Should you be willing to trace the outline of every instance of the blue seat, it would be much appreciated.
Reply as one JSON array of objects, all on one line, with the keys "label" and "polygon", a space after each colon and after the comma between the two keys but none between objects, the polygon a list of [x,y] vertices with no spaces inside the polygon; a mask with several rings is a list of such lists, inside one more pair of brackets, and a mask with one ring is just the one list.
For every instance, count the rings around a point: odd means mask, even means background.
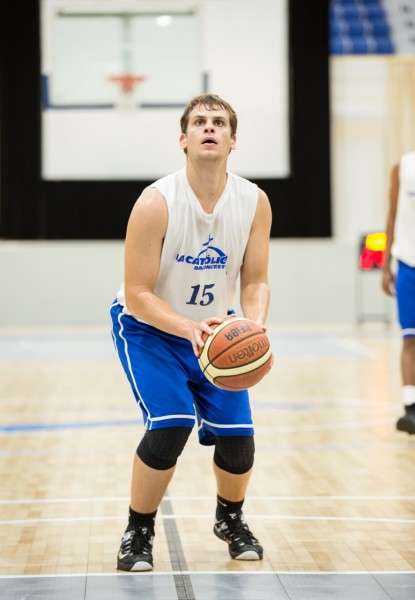
[{"label": "blue seat", "polygon": [[330,37],[330,42],[329,46],[330,50],[330,54],[335,55],[340,55],[344,54],[344,49],[341,36],[339,35],[335,35]]},{"label": "blue seat", "polygon": [[339,16],[340,16],[347,19],[359,19],[360,17],[360,13],[359,8],[355,5],[345,5],[339,8]]},{"label": "blue seat", "polygon": [[367,54],[369,53],[369,49],[368,44],[366,40],[362,35],[361,37],[357,37],[351,38],[352,46],[352,54]]},{"label": "blue seat", "polygon": [[343,21],[345,25],[346,30],[350,36],[363,36],[365,32],[363,21],[359,19],[348,19]]},{"label": "blue seat", "polygon": [[381,19],[378,19],[374,20],[368,20],[368,27],[370,28],[372,35],[377,36],[386,36],[390,33],[389,32],[390,29],[388,24],[385,20]]},{"label": "blue seat", "polygon": [[390,29],[382,3],[378,0],[331,0],[330,7],[330,54],[392,54],[395,50],[390,35]]},{"label": "blue seat", "polygon": [[389,36],[386,36],[382,37],[376,37],[375,40],[376,48],[376,52],[379,54],[393,54],[395,51],[394,46]]},{"label": "blue seat", "polygon": [[330,17],[334,17],[337,13],[335,5],[333,2],[330,2],[329,9],[329,13]]},{"label": "blue seat", "polygon": [[342,19],[347,18],[358,19],[360,16],[360,12],[358,7],[354,4],[346,5],[336,3],[330,5],[330,15],[335,16]]},{"label": "blue seat", "polygon": [[342,30],[342,28],[340,22],[336,17],[331,17],[329,23],[329,27],[330,35],[334,36],[335,35],[340,35]]},{"label": "blue seat", "polygon": [[380,5],[368,5],[364,7],[364,10],[367,18],[372,19],[381,18],[385,18],[385,13],[383,7]]}]

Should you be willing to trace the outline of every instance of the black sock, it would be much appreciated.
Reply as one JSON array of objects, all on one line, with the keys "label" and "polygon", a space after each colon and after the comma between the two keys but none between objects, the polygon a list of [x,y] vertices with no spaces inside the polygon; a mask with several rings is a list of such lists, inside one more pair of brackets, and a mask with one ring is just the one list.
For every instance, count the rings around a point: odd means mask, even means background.
[{"label": "black sock", "polygon": [[241,512],[244,501],[244,499],[238,502],[232,502],[223,498],[218,495],[217,498],[216,519],[218,520],[226,518],[231,514]]},{"label": "black sock", "polygon": [[129,506],[129,518],[128,525],[126,531],[134,530],[139,526],[144,526],[148,528],[154,536],[155,517],[156,519],[157,510],[152,513],[139,513],[135,511]]}]

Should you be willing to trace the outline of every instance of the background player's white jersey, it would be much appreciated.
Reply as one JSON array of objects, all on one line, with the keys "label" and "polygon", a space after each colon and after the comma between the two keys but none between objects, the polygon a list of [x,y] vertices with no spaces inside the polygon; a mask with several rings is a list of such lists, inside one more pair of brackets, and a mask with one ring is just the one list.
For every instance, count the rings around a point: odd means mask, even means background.
[{"label": "background player's white jersey", "polygon": [[[150,186],[159,189],[166,201],[168,209],[168,224],[161,255],[160,269],[154,293],[163,300],[176,311],[198,321],[214,316],[223,317],[234,307],[236,283],[243,260],[258,200],[258,185],[229,172],[226,186],[212,213],[208,214],[204,212],[187,179],[186,170],[183,169],[157,181]],[[122,287],[117,297],[118,302],[125,306],[124,292]],[[125,307],[124,312],[130,314]]]},{"label": "background player's white jersey", "polygon": [[396,217],[394,231],[394,241],[392,247],[392,255],[410,266],[415,267],[415,152],[410,152],[402,156],[400,160],[399,173],[399,191]]}]

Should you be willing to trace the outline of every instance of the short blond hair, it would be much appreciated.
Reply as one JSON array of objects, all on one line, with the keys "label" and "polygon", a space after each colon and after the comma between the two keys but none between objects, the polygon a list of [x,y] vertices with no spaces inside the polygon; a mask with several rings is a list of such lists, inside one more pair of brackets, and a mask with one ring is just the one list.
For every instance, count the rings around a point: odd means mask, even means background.
[{"label": "short blond hair", "polygon": [[185,108],[180,120],[181,132],[186,134],[188,125],[190,112],[196,107],[201,105],[210,110],[215,110],[219,108],[223,109],[228,113],[232,135],[235,135],[237,130],[237,121],[238,121],[236,113],[230,104],[217,95],[213,94],[205,94],[194,97],[192,100],[191,99]]}]

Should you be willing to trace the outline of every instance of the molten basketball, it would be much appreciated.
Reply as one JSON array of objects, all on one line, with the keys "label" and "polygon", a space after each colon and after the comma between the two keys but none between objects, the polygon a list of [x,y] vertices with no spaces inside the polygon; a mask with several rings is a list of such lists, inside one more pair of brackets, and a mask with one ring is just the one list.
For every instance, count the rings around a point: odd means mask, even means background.
[{"label": "molten basketball", "polygon": [[240,391],[251,387],[260,381],[270,370],[273,362],[273,356],[268,337],[260,326],[248,319],[232,317],[219,324],[210,326],[215,332],[209,336],[204,334],[203,339],[205,343],[198,360],[201,370],[209,381],[220,388],[232,391]]}]

